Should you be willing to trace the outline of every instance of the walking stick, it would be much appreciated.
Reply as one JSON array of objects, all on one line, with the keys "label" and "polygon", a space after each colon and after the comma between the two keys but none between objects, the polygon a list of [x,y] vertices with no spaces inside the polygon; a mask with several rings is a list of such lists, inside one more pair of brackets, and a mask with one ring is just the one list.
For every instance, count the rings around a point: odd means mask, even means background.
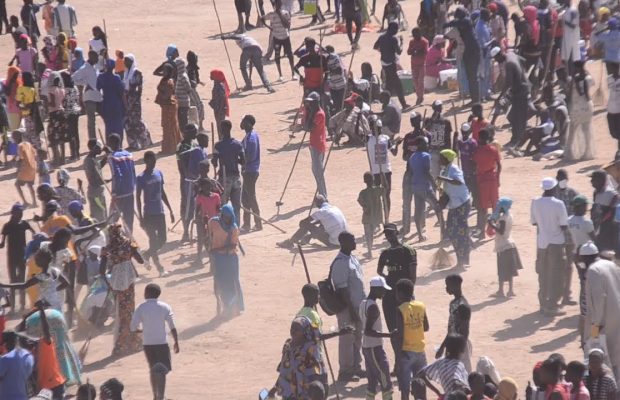
[{"label": "walking stick", "polygon": [[[454,130],[456,134],[456,137],[458,137],[459,128],[458,127],[457,116],[456,107],[454,102],[452,99],[452,105],[454,112],[453,116],[454,118]],[[461,166],[461,163],[460,156],[458,156],[457,158],[457,162],[460,169]],[[455,147],[455,143],[453,143],[452,145],[454,149]]]},{"label": "walking stick", "polygon": [[[239,87],[236,78],[229,53],[227,47],[225,40],[222,40],[224,45],[225,50],[228,60],[231,71],[235,85],[237,91],[239,91]],[[212,0],[212,2],[214,9],[218,22],[221,37],[222,35],[223,37],[223,32],[221,22],[217,8],[215,0]]]},{"label": "walking stick", "polygon": [[[325,356],[328,366],[332,380],[334,383],[333,387],[336,394],[337,400],[340,400],[340,396],[338,390],[336,386],[336,381],[331,362],[329,356],[327,348],[325,344],[325,340],[321,339]],[[312,283],[311,281],[307,264],[301,245],[298,242],[297,245],[302,262],[305,272],[307,280],[307,283]],[[316,305],[315,308],[316,310]]]},{"label": "walking stick", "polygon": [[276,203],[277,210],[277,214],[279,214],[279,210],[281,205],[285,204],[282,201],[287,189],[289,183],[296,165],[301,149],[303,146],[305,139],[306,136],[308,132],[306,129],[298,148],[294,161],[287,179],[282,193],[279,200]]},{"label": "walking stick", "polygon": [[268,225],[273,227],[282,233],[286,234],[286,231],[285,231],[276,225],[257,214],[247,208],[241,205],[241,209],[259,219],[264,223]]}]

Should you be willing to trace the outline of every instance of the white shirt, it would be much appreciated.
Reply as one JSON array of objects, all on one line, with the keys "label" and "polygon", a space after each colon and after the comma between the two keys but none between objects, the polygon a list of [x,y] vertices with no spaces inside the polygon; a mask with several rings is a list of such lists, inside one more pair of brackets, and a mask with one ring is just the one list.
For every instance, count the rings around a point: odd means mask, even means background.
[{"label": "white shirt", "polygon": [[[362,328],[363,326],[362,348],[371,348],[375,347],[382,346],[383,342],[383,338],[377,337],[368,336],[365,332],[366,328],[367,314],[368,309],[373,305],[377,306],[376,301],[369,299],[364,299],[360,304],[358,312],[360,317],[361,323]],[[382,319],[380,314],[379,316],[375,321],[372,328],[375,332],[382,332]]]},{"label": "white shirt", "polygon": [[8,289],[0,288],[0,316],[5,316],[6,314],[6,309],[3,307],[1,305],[3,299],[8,299],[9,293]]},{"label": "white shirt", "polygon": [[234,38],[236,39],[235,41],[240,48],[243,49],[250,47],[256,46],[261,49],[261,53],[262,52],[262,48],[258,42],[253,38],[249,36],[241,34],[239,35],[235,35]]},{"label": "white shirt", "polygon": [[620,112],[620,78],[614,79],[612,75],[608,76],[608,80],[609,96],[607,109],[608,113],[616,114]]},{"label": "white shirt", "polygon": [[575,253],[580,246],[591,240],[590,234],[594,232],[594,226],[592,221],[584,216],[571,215],[568,220],[568,225],[571,236],[575,246]]},{"label": "white shirt", "polygon": [[368,152],[370,156],[371,172],[375,174],[391,172],[391,164],[388,153],[390,145],[388,135],[381,134],[377,137],[373,135],[369,136],[367,144],[368,146]]},{"label": "white shirt", "polygon": [[66,4],[58,4],[54,10],[54,23],[55,35],[63,31],[69,38],[74,37],[74,32],[73,28],[77,23],[77,19],[74,8]]},{"label": "white shirt", "polygon": [[138,306],[134,312],[130,327],[131,331],[136,331],[141,324],[143,328],[143,345],[158,345],[167,344],[167,334],[165,324],[167,323],[170,330],[175,329],[173,313],[169,305],[156,299],[148,299]]},{"label": "white shirt", "polygon": [[269,13],[265,16],[270,22],[270,26],[272,30],[273,37],[279,40],[284,40],[289,38],[289,29],[284,26],[283,20],[287,22],[290,27],[290,15],[288,11],[282,10],[280,11],[281,17],[278,13],[274,11]]},{"label": "white shirt", "polygon": [[94,66],[86,62],[82,67],[73,73],[72,77],[76,85],[80,86],[84,86],[83,96],[83,100],[85,101],[102,102],[102,97],[101,93],[97,89],[97,79],[98,73]]},{"label": "white shirt", "polygon": [[312,219],[321,223],[323,227],[328,234],[330,243],[337,245],[339,244],[338,237],[343,231],[347,230],[347,223],[345,218],[340,209],[326,202],[321,205],[319,209],[312,214]]},{"label": "white shirt", "polygon": [[531,204],[531,223],[537,225],[538,232],[537,239],[537,247],[540,249],[546,249],[549,244],[565,244],[565,237],[561,227],[568,226],[568,218],[565,206],[563,202],[552,196],[546,197],[539,197],[533,200]]}]

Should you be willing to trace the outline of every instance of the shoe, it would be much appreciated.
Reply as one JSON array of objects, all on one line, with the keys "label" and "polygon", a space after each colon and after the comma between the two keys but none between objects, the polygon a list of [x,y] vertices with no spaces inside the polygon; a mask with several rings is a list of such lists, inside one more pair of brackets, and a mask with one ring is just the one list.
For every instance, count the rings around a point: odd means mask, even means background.
[{"label": "shoe", "polygon": [[577,301],[575,301],[571,299],[566,299],[568,300],[564,300],[562,303],[563,306],[573,306],[578,304]]},{"label": "shoe", "polygon": [[159,277],[161,278],[166,277],[170,275],[170,272],[165,270],[163,270],[159,272]]},{"label": "shoe", "polygon": [[281,74],[277,80],[277,82],[283,82],[283,76],[282,78]]},{"label": "shoe", "polygon": [[241,90],[245,91],[248,91],[253,89],[252,85],[245,85],[243,89]]},{"label": "shoe", "polygon": [[267,89],[269,93],[274,93],[277,91],[272,87],[268,87]]},{"label": "shoe", "polygon": [[262,224],[255,224],[254,230],[257,231],[262,231],[263,227]]},{"label": "shoe", "polygon": [[291,249],[294,247],[294,243],[289,239],[286,240],[281,242],[276,243],[277,246],[281,248],[290,249]]},{"label": "shoe", "polygon": [[550,317],[554,317],[566,315],[566,312],[560,310],[556,308],[552,309],[549,309],[544,312],[544,315]]},{"label": "shoe", "polygon": [[249,224],[247,225],[245,224],[241,226],[240,229],[243,232],[248,232],[252,229],[251,228]]},{"label": "shoe", "polygon": [[349,382],[355,382],[359,381],[359,377],[351,373],[339,373],[337,381],[340,382],[346,383]]},{"label": "shoe", "polygon": [[352,373],[354,374],[353,375],[363,379],[366,378],[367,378],[367,372],[361,368]]}]

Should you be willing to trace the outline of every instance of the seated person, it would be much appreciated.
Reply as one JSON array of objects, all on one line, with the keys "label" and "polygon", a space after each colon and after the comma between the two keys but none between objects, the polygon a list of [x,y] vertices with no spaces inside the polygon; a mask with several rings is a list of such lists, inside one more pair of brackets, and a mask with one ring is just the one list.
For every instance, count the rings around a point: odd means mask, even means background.
[{"label": "seated person", "polygon": [[349,140],[342,145],[363,145],[365,139],[370,133],[370,129],[367,117],[361,110],[363,106],[363,98],[355,93],[352,93],[344,102],[344,108],[339,112],[330,118],[329,123],[329,130],[333,135],[335,144],[340,145],[340,141],[343,135],[346,135]]},{"label": "seated person", "polygon": [[445,61],[445,43],[446,41],[443,35],[436,35],[433,40],[432,46],[429,49],[426,56],[425,67],[425,90],[431,90],[436,88],[439,82],[440,71],[455,68],[451,63]]},{"label": "seated person", "polygon": [[347,223],[342,211],[338,208],[328,203],[324,196],[318,194],[314,200],[314,204],[318,209],[310,216],[300,221],[299,228],[290,239],[277,243],[277,246],[283,248],[292,248],[298,243],[307,243],[314,238],[329,247],[335,247],[339,246],[338,235],[347,229]]},{"label": "seated person", "polygon": [[[554,129],[554,124],[547,109],[540,110],[540,117],[541,123],[537,126],[526,130],[525,134],[515,148],[510,152],[514,156],[530,156],[541,151],[543,137],[550,137]],[[527,143],[525,153],[520,148]],[[536,151],[531,151],[533,146]]]}]

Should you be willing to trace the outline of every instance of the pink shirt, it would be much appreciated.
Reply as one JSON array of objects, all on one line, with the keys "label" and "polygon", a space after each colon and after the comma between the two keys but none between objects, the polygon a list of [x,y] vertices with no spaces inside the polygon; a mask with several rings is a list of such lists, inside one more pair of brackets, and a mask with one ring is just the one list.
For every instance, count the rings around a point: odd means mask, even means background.
[{"label": "pink shirt", "polygon": [[18,65],[22,72],[28,72],[33,73],[34,69],[34,65],[33,60],[37,53],[37,50],[31,47],[28,47],[24,50],[20,48],[16,50],[16,56],[18,61]]},{"label": "pink shirt", "polygon": [[[63,102],[65,94],[62,88],[56,86],[52,86],[49,90],[49,98],[50,100],[48,104],[48,108],[49,112],[53,112],[63,110]],[[51,101],[51,95],[55,96],[54,97],[54,102]]]}]

